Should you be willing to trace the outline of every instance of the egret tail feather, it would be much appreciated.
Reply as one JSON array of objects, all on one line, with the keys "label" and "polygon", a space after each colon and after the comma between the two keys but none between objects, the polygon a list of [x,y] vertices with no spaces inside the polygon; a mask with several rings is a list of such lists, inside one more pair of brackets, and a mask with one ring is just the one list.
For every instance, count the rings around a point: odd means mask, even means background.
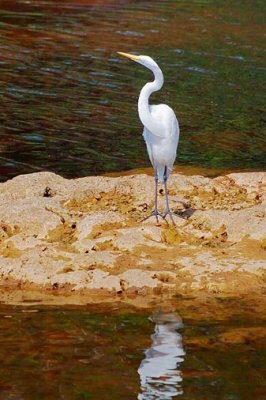
[{"label": "egret tail feather", "polygon": [[157,174],[158,178],[158,180],[160,183],[164,183],[168,178],[169,174],[170,174],[171,170],[169,167],[163,166],[158,166],[156,169]]}]

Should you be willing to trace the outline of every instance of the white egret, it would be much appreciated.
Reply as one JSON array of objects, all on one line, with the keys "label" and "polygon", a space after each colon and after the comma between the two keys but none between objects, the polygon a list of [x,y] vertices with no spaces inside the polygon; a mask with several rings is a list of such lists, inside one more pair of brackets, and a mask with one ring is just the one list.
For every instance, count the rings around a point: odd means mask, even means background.
[{"label": "white egret", "polygon": [[[158,224],[160,215],[164,220],[168,214],[175,225],[175,223],[169,205],[167,187],[167,180],[176,158],[176,153],[179,137],[179,124],[174,112],[169,106],[164,104],[154,105],[149,105],[149,98],[152,93],[161,89],[163,85],[164,81],[163,73],[155,61],[151,57],[143,55],[139,56],[121,52],[117,53],[128,58],[138,63],[151,70],[154,75],[154,81],[146,83],[142,89],[138,101],[138,109],[139,117],[144,127],[143,136],[146,143],[148,154],[155,173],[155,202],[153,214]],[[159,212],[157,206],[158,181],[164,184],[166,204],[166,209],[164,213]]]}]

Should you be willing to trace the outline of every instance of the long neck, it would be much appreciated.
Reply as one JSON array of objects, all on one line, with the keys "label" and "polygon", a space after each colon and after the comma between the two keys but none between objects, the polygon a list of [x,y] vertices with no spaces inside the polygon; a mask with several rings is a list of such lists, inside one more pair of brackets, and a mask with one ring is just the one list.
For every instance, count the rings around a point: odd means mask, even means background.
[{"label": "long neck", "polygon": [[138,102],[138,110],[140,119],[143,124],[149,131],[158,136],[161,136],[161,130],[159,125],[158,127],[158,121],[156,122],[152,116],[150,111],[149,102],[149,98],[152,93],[161,89],[164,81],[163,74],[160,68],[158,66],[152,69],[155,80],[147,83],[141,90]]}]

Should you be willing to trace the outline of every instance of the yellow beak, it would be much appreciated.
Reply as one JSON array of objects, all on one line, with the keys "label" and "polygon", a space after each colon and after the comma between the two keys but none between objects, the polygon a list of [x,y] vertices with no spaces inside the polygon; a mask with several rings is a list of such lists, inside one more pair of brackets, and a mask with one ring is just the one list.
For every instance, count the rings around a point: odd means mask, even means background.
[{"label": "yellow beak", "polygon": [[134,61],[139,61],[140,59],[140,57],[135,55],[130,54],[122,52],[117,52],[118,54],[128,58]]}]

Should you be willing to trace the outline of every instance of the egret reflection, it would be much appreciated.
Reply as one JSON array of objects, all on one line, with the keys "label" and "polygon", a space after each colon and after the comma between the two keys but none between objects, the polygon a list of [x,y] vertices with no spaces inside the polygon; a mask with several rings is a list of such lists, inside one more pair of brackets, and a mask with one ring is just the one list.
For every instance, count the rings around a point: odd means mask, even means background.
[{"label": "egret reflection", "polygon": [[151,336],[152,344],[145,352],[145,357],[142,361],[138,370],[140,376],[141,386],[141,390],[138,396],[138,400],[170,400],[183,393],[181,385],[182,379],[180,365],[184,360],[185,352],[182,343],[182,336],[176,331],[183,326],[181,318],[175,312],[167,313],[157,310],[150,319],[155,323],[155,333]]}]

